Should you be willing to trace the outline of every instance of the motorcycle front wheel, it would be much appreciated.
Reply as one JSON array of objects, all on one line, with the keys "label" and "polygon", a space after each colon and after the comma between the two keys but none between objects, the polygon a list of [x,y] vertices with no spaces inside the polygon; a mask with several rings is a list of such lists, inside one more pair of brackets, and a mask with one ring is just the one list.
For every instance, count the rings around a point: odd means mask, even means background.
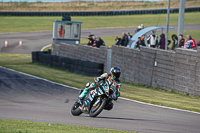
[{"label": "motorcycle front wheel", "polygon": [[75,102],[71,109],[71,114],[75,116],[78,116],[82,114],[82,112],[79,108],[80,104],[77,102]]},{"label": "motorcycle front wheel", "polygon": [[[97,117],[95,116],[99,115],[106,105],[106,99],[103,98],[103,99],[99,97],[99,98],[96,99],[90,110],[90,117]],[[100,101],[95,105],[94,105],[97,100],[99,100],[100,98]]]}]

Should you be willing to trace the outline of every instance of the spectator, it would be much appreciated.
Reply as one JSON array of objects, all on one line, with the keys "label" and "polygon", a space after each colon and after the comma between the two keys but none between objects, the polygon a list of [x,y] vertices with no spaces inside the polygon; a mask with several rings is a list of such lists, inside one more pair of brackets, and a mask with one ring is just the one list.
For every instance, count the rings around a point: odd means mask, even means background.
[{"label": "spectator", "polygon": [[147,43],[149,44],[149,47],[156,48],[156,47],[158,43],[158,39],[157,34],[156,36],[154,32],[152,29],[151,34],[147,39]]},{"label": "spectator", "polygon": [[[146,44],[145,43],[144,38],[145,40],[145,35],[142,35],[141,39],[142,43]],[[146,45],[145,44],[145,46],[146,46]]]},{"label": "spectator", "polygon": [[197,46],[200,46],[200,41],[197,41]]},{"label": "spectator", "polygon": [[135,32],[136,33],[143,29],[144,29],[144,25],[142,24],[138,26]]},{"label": "spectator", "polygon": [[96,38],[97,37],[93,36],[92,37],[93,42],[92,47],[96,47]]},{"label": "spectator", "polygon": [[122,36],[122,37],[120,45],[123,46],[127,46],[128,44],[128,37],[123,31]]},{"label": "spectator", "polygon": [[186,38],[185,43],[183,48],[189,49],[193,49],[191,41],[187,38],[187,35]]},{"label": "spectator", "polygon": [[129,42],[132,37],[132,34],[131,36],[129,31],[127,34]]},{"label": "spectator", "polygon": [[141,46],[145,46],[144,42],[142,40],[141,42],[141,37],[138,37],[138,42],[137,40],[135,48],[140,49]]},{"label": "spectator", "polygon": [[191,44],[193,49],[197,49],[197,46],[194,39],[188,34],[187,36],[186,34],[186,39],[189,40],[190,40]]},{"label": "spectator", "polygon": [[61,24],[59,31],[58,30],[59,36],[59,37],[63,37],[63,26]]},{"label": "spectator", "polygon": [[183,48],[185,40],[184,39],[182,34],[179,35],[179,41],[180,39],[179,44],[179,48]]},{"label": "spectator", "polygon": [[178,48],[178,38],[174,33],[172,36],[173,43],[172,46],[172,50],[174,50],[175,52],[176,48]]},{"label": "spectator", "polygon": [[119,46],[121,43],[121,38],[118,38],[116,35],[115,40],[117,42],[114,44]]},{"label": "spectator", "polygon": [[159,40],[158,46],[160,46],[160,49],[165,49],[165,42],[166,38],[165,40],[165,34],[162,33],[160,36],[160,42]]},{"label": "spectator", "polygon": [[96,42],[96,46],[94,47],[100,48],[101,46],[105,46],[105,42],[99,37],[97,37]]},{"label": "spectator", "polygon": [[90,34],[88,38],[89,40],[89,41],[87,45],[90,46],[92,46],[94,42],[92,37],[95,36],[91,34],[91,36]]},{"label": "spectator", "polygon": [[141,28],[144,29],[144,24],[141,24]]}]

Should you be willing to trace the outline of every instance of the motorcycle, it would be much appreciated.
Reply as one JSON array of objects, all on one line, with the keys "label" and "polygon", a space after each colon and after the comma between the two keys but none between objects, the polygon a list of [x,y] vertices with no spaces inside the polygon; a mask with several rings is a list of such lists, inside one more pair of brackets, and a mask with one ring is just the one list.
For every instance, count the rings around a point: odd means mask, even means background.
[{"label": "motorcycle", "polygon": [[[117,90],[118,91],[116,82],[111,82],[106,80],[102,80],[104,81],[97,83],[95,80],[95,88],[92,90],[88,91],[88,92],[83,99],[81,103],[79,98],[72,107],[71,110],[72,115],[77,116],[81,115],[83,113],[89,114],[91,118],[92,117],[95,117],[101,113],[103,109],[109,110],[111,109],[108,109],[110,105],[109,104],[111,100],[117,100],[116,94],[118,94]],[[84,91],[82,90],[80,90],[79,95]]]}]

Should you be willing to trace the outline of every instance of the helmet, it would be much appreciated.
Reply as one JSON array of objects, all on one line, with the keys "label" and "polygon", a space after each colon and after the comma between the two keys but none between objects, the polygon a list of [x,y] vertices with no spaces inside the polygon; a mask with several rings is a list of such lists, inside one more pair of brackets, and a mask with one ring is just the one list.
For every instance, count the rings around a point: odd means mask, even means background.
[{"label": "helmet", "polygon": [[120,68],[116,67],[112,67],[110,71],[111,74],[113,78],[114,79],[118,80],[120,76],[121,72]]}]

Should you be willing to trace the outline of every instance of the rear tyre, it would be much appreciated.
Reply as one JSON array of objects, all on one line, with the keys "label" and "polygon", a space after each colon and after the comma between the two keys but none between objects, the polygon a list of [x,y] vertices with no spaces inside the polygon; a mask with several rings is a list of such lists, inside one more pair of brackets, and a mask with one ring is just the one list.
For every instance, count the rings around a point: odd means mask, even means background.
[{"label": "rear tyre", "polygon": [[[99,103],[95,106],[92,105],[90,112],[90,117],[97,117],[95,116],[99,115],[106,105],[106,99],[101,99]],[[94,104],[96,102],[95,100]]]},{"label": "rear tyre", "polygon": [[71,109],[71,114],[75,116],[78,116],[82,114],[82,112],[79,108],[80,104],[76,102],[75,102]]}]

